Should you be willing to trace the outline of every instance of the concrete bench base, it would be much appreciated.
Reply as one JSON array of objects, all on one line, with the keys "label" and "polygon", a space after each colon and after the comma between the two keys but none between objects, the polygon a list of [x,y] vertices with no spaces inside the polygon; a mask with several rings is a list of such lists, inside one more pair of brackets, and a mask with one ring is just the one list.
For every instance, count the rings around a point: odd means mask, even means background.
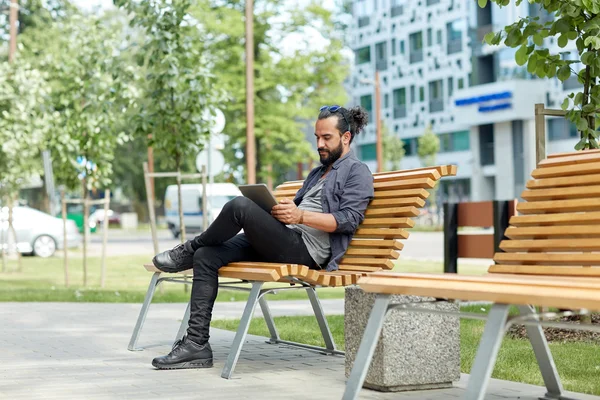
[{"label": "concrete bench base", "polygon": [[[460,380],[460,323],[458,317],[431,314],[407,313],[395,308],[388,313],[363,387],[383,391],[401,391],[431,389],[451,387],[453,381]],[[347,287],[345,294],[345,333],[346,361],[345,365],[346,377],[350,374],[376,294],[366,293],[358,287]],[[430,298],[394,295],[391,303],[413,303],[434,300]],[[423,305],[423,307],[458,311],[458,305],[442,302],[440,303]]]}]

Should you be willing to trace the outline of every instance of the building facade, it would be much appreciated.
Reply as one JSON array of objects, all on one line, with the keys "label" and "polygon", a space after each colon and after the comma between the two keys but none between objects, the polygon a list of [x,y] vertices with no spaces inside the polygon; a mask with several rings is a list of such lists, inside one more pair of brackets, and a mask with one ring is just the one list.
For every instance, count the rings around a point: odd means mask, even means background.
[{"label": "building facade", "polygon": [[[437,164],[458,164],[458,175],[452,179],[445,179],[439,195],[443,201],[506,199],[518,198],[535,164],[534,104],[545,103],[548,108],[559,108],[565,95],[581,87],[573,77],[563,83],[555,79],[535,79],[514,61],[514,49],[482,44],[483,37],[490,31],[497,31],[524,16],[531,15],[546,19],[552,18],[537,6],[524,2],[518,7],[513,4],[501,9],[493,3],[479,9],[476,0],[354,0],[350,43],[355,55],[350,83],[352,103],[361,105],[369,111],[373,121],[375,103],[373,82],[375,71],[379,71],[382,103],[381,118],[388,134],[400,137],[404,142],[406,154],[401,163],[402,168],[417,168],[422,166],[417,154],[418,139],[429,125],[440,138],[440,151],[436,159]],[[547,121],[547,152],[571,151],[578,140],[576,130],[561,118]],[[376,132],[374,123],[355,142],[356,153],[372,170],[376,169]],[[546,39],[551,52],[558,52],[558,46],[550,39]],[[567,48],[560,52],[574,50]]]}]

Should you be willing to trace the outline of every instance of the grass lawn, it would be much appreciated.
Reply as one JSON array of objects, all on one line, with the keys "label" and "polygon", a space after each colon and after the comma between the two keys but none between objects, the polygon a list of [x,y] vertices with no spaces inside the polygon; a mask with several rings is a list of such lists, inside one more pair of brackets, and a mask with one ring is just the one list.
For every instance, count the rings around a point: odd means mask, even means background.
[{"label": "grass lawn", "polygon": [[[23,272],[17,272],[17,261],[9,260],[6,272],[0,272],[0,301],[43,301],[104,302],[142,302],[150,280],[151,274],[145,271],[141,265],[149,262],[149,257],[136,255],[138,256],[107,257],[107,271],[105,288],[100,288],[100,257],[88,258],[88,285],[83,287],[82,259],[74,257],[69,258],[70,285],[67,289],[64,284],[64,274],[63,259],[59,257],[44,259],[37,257],[23,257]],[[187,302],[189,298],[189,289],[185,290],[183,285],[165,284],[162,291],[156,291],[154,302]],[[443,268],[441,263],[402,260],[397,263],[396,271],[405,272],[442,272]],[[243,301],[248,297],[246,292],[220,290],[218,301]],[[322,299],[344,298],[344,288],[323,288],[317,290]],[[273,297],[273,300],[306,299],[306,294],[300,291],[287,291]],[[464,274],[480,274],[485,272],[486,266],[462,265],[458,268]]]},{"label": "grass lawn", "polygon": [[[563,385],[566,390],[582,393],[600,395],[600,347],[591,343],[551,343],[550,347],[556,363]],[[493,374],[494,378],[539,385],[543,385],[542,378],[536,363],[533,351],[528,341],[520,339],[514,339],[504,338]],[[320,332],[314,317],[276,317],[275,321],[280,334],[283,339],[314,345],[324,345]],[[483,329],[484,321],[468,320],[461,320],[461,371],[469,374]],[[344,348],[344,316],[327,316],[337,347]],[[270,336],[263,318],[254,318],[251,323],[249,333],[262,336]],[[218,320],[211,323],[213,327],[235,331],[238,325],[239,320]]]}]

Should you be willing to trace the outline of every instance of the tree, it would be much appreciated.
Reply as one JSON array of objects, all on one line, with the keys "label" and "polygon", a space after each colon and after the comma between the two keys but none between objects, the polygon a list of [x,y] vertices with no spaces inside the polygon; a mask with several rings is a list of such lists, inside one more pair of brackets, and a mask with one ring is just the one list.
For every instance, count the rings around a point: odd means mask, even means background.
[{"label": "tree", "polygon": [[[582,91],[570,93],[562,104],[563,110],[568,110],[567,118],[577,126],[581,139],[576,146],[576,150],[598,148],[598,132],[596,120],[600,109],[600,85],[596,85],[600,74],[600,3],[596,0],[528,0],[556,17],[551,21],[540,21],[540,17],[530,17],[522,18],[497,33],[489,32],[484,39],[489,45],[499,45],[502,41],[507,47],[518,48],[515,54],[517,64],[523,66],[527,63],[527,71],[541,78],[550,78],[555,77],[564,82],[573,74],[583,86]],[[544,47],[544,39],[554,37],[559,47],[564,50],[571,41],[575,43],[578,59],[574,60],[565,59],[560,52],[552,55],[549,49]],[[511,0],[490,0],[501,6],[509,5]],[[488,0],[478,0],[479,7],[485,7]],[[523,0],[515,0],[515,5],[520,5]]]},{"label": "tree", "polygon": [[433,131],[431,125],[428,125],[425,130],[423,134],[418,139],[418,148],[417,152],[422,164],[426,167],[435,165],[436,160],[436,156],[440,149],[440,142],[439,138]]},{"label": "tree", "polygon": [[[19,189],[22,185],[41,173],[42,169],[40,150],[56,115],[47,108],[49,91],[49,87],[42,73],[26,64],[18,63],[11,65],[6,62],[0,64],[0,198],[8,198],[9,212],[9,229],[12,233],[16,244],[17,242],[16,232],[12,224],[12,210],[14,202],[18,196]],[[19,270],[21,265],[19,257]]]},{"label": "tree", "polygon": [[[282,9],[281,2],[276,0],[260,0],[255,2],[254,24],[255,92],[255,133],[257,145],[257,176],[265,182],[270,175],[276,183],[283,181],[286,173],[299,162],[316,158],[303,132],[307,124],[312,124],[323,104],[345,104],[346,94],[342,84],[347,75],[348,66],[342,54],[343,45],[338,31],[334,14],[314,2],[294,10]],[[218,84],[227,94],[229,101],[222,105],[227,120],[226,133],[228,138],[224,154],[230,166],[229,175],[242,181],[245,162],[244,150],[246,139],[244,51],[244,1],[226,0],[218,2],[201,0],[192,12],[202,24],[206,32],[206,40],[203,44],[209,52]],[[295,39],[293,48],[282,44],[282,40],[292,33]],[[307,36],[315,31],[322,36],[311,44]],[[277,14],[285,14],[286,18],[278,18]],[[287,43],[293,44],[289,37]]]},{"label": "tree", "polygon": [[384,167],[390,166],[391,170],[396,170],[400,169],[401,161],[405,154],[404,142],[398,137],[390,134],[388,128],[382,122],[383,151]]}]

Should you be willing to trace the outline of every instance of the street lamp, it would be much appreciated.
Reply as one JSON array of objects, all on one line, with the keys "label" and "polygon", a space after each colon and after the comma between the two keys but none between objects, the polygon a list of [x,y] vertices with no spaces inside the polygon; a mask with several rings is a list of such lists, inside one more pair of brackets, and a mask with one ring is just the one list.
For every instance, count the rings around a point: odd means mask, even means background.
[{"label": "street lamp", "polygon": [[380,88],[379,73],[376,69],[375,74],[375,80],[362,79],[358,81],[363,84],[367,84],[374,85],[375,89],[375,102],[376,136],[376,152],[377,168],[377,172],[382,172],[383,168],[383,146],[382,141],[381,118],[381,103]]}]

